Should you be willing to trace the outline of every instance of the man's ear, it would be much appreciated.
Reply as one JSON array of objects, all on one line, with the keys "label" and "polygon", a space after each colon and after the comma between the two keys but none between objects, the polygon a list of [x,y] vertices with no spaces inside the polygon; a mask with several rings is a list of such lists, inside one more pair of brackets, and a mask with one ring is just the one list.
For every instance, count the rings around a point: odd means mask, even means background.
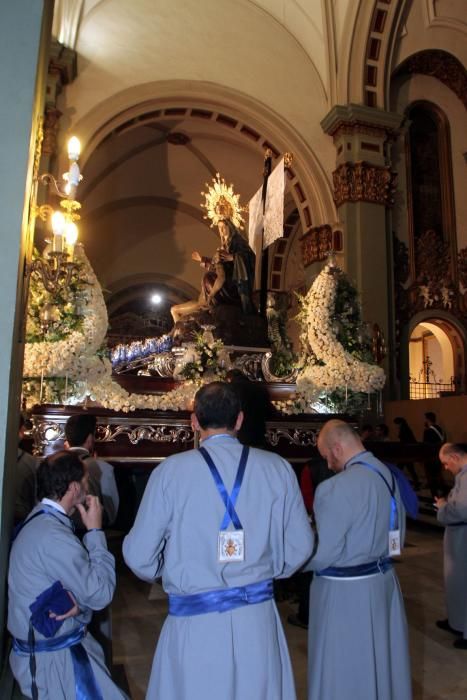
[{"label": "man's ear", "polygon": [[244,419],[244,412],[242,411],[240,411],[237,417],[237,419],[235,425],[235,431],[239,431],[243,423]]},{"label": "man's ear", "polygon": [[84,441],[83,447],[89,451],[90,453],[93,449],[94,445],[94,436],[92,433],[88,433],[90,434],[86,437],[85,443]]},{"label": "man's ear", "polygon": [[200,431],[201,429],[201,427],[195,413],[193,412],[191,415],[191,423],[192,429],[196,431]]}]

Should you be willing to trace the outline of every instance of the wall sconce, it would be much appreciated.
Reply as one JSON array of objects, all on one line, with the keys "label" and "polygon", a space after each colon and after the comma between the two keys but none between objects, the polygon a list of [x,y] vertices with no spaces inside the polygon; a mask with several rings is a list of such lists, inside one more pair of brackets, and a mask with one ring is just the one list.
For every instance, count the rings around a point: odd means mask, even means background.
[{"label": "wall sconce", "polygon": [[55,194],[62,198],[60,202],[61,210],[56,211],[48,204],[34,207],[34,215],[45,221],[51,217],[52,237],[51,245],[45,248],[43,257],[34,260],[30,266],[30,272],[39,274],[42,282],[46,290],[51,293],[55,292],[61,287],[66,287],[78,266],[73,262],[74,250],[79,234],[76,222],[80,220],[79,211],[82,205],[75,198],[78,185],[82,179],[78,163],[80,152],[80,141],[75,137],[71,137],[68,144],[69,169],[62,177],[66,185],[61,190],[54,176],[47,172],[37,178],[38,183],[52,185]]}]

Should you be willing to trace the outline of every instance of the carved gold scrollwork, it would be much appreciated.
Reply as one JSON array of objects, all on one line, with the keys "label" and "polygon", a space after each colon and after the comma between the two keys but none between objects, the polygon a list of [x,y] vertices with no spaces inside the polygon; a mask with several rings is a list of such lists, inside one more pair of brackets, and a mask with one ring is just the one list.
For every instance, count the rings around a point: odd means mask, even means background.
[{"label": "carved gold scrollwork", "polygon": [[347,162],[341,165],[333,172],[334,197],[337,207],[347,202],[365,201],[389,206],[393,206],[396,181],[396,174],[387,167],[372,165],[362,161],[354,163]]},{"label": "carved gold scrollwork", "polygon": [[194,438],[193,429],[183,426],[159,425],[140,425],[136,426],[126,425],[108,425],[104,426],[100,425],[98,429],[98,442],[102,443],[115,442],[117,437],[122,435],[127,437],[131,444],[135,445],[144,440],[157,443],[180,443],[184,444],[193,442]]},{"label": "carved gold scrollwork", "polygon": [[315,262],[320,262],[325,260],[329,252],[333,248],[332,237],[332,228],[328,224],[310,229],[301,239],[303,265],[307,266]]},{"label": "carved gold scrollwork", "polygon": [[280,440],[285,440],[291,444],[303,447],[316,446],[318,434],[321,426],[318,428],[298,428],[293,427],[287,428],[268,428],[266,432],[267,441],[273,446],[277,446]]}]

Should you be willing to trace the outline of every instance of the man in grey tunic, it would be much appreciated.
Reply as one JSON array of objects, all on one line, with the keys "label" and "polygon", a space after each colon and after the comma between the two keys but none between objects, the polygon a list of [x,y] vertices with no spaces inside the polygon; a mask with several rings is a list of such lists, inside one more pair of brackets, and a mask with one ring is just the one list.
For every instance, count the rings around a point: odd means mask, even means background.
[{"label": "man in grey tunic", "polygon": [[100,459],[93,457],[95,445],[95,435],[97,424],[97,419],[95,415],[82,413],[71,416],[68,420],[65,427],[65,448],[75,453],[86,462],[89,480],[90,493],[99,497],[103,505],[104,515],[104,527],[111,526],[114,522],[117,516],[119,505],[119,495],[112,465]]},{"label": "man in grey tunic", "polygon": [[157,646],[146,699],[157,700],[294,700],[296,696],[291,665],[283,630],[272,595],[272,579],[289,576],[310,557],[312,545],[311,530],[296,477],[288,463],[278,456],[259,449],[243,447],[235,436],[243,418],[238,397],[231,385],[215,382],[201,388],[196,395],[192,425],[200,432],[202,448],[170,457],[152,473],[133,527],[123,543],[124,560],[139,578],[150,581],[162,575],[163,587],[169,595],[169,615],[164,624]]},{"label": "man in grey tunic", "polygon": [[[127,696],[115,686],[104,663],[102,650],[86,629],[94,610],[99,610],[110,603],[115,589],[115,565],[113,556],[108,552],[102,528],[102,508],[97,497],[86,495],[87,485],[86,467],[79,457],[69,452],[58,452],[43,461],[38,470],[38,496],[42,499],[16,533],[11,552],[8,581],[9,593],[8,628],[14,639],[9,663],[25,697],[36,697],[42,700],[71,700],[76,697],[91,700],[122,700]],[[58,581],[71,595],[70,611],[61,615],[53,614],[56,599],[51,599],[44,608],[45,623],[33,622],[30,606]],[[82,544],[73,532],[69,515],[75,507],[80,511],[82,521],[87,530]],[[54,633],[50,629],[50,616],[63,623]],[[34,682],[31,673],[34,657],[36,669]]]},{"label": "man in grey tunic", "polygon": [[467,443],[446,443],[440,450],[439,456],[444,468],[453,474],[455,478],[454,486],[447,498],[435,498],[435,505],[438,509],[437,520],[445,526],[444,543],[444,575],[446,603],[448,619],[436,621],[437,626],[462,637],[453,643],[456,648],[467,649]]},{"label": "man in grey tunic", "polygon": [[406,617],[398,580],[388,556],[390,546],[394,553],[398,551],[398,540],[403,541],[405,526],[405,514],[396,481],[389,469],[365,449],[354,429],[343,421],[329,420],[321,431],[318,440],[318,449],[336,475],[318,486],[315,497],[314,509],[318,538],[316,553],[307,568],[312,568],[315,573],[310,592],[309,651],[309,700],[411,700],[411,686]]}]

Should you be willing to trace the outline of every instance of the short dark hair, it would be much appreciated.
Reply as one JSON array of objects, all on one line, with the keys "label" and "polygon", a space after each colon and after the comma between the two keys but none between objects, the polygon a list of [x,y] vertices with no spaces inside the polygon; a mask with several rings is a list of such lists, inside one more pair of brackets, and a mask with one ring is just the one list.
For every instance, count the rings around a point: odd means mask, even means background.
[{"label": "short dark hair", "polygon": [[236,421],[241,408],[241,403],[236,391],[232,385],[224,382],[213,382],[202,387],[195,394],[194,411],[200,425],[202,429],[213,428],[225,428],[232,430],[235,426]]},{"label": "short dark hair", "polygon": [[426,412],[425,414],[425,418],[430,421],[434,423],[436,422],[436,414],[433,412]]},{"label": "short dark hair", "polygon": [[39,500],[43,498],[48,498],[52,500],[61,500],[67,491],[71,482],[81,482],[85,474],[85,465],[79,456],[73,452],[64,450],[53,454],[49,456],[40,463],[37,473],[37,492]]},{"label": "short dark hair", "polygon": [[89,435],[94,435],[96,430],[97,423],[97,419],[95,415],[91,415],[87,413],[74,415],[69,418],[65,426],[65,435],[70,447],[79,447],[84,443]]}]

